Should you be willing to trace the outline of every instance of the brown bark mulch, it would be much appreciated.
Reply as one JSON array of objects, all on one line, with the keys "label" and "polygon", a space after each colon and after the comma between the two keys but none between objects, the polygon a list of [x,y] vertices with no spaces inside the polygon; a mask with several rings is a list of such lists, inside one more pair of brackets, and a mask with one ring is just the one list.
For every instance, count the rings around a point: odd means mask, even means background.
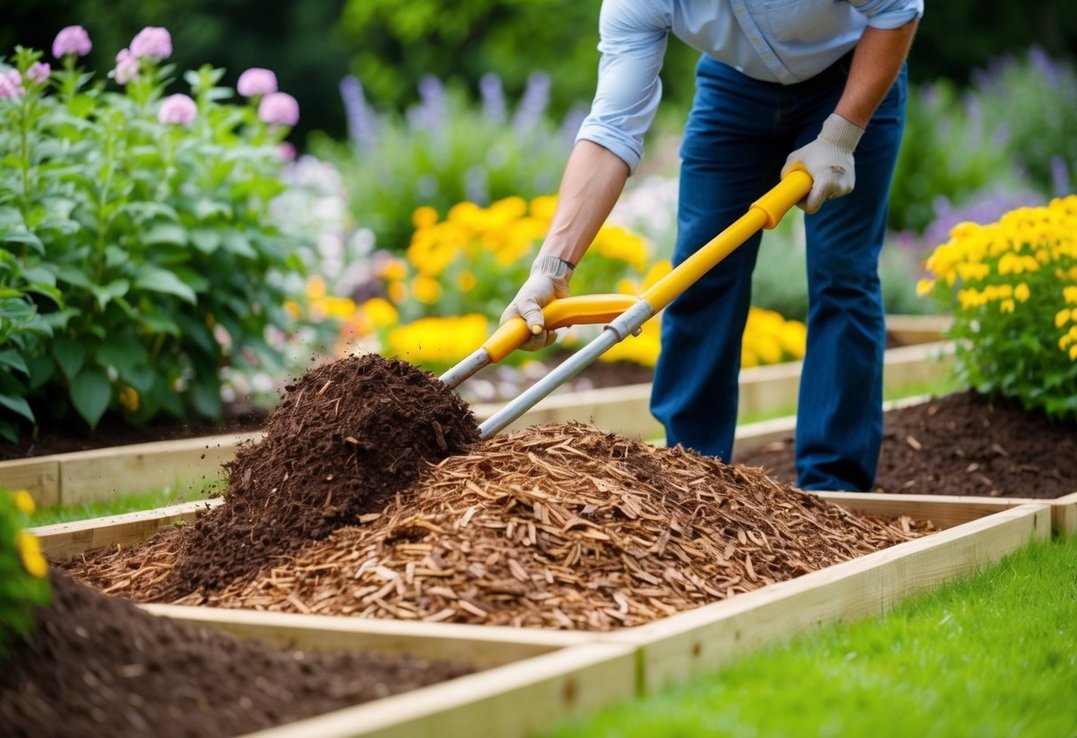
[{"label": "brown bark mulch", "polygon": [[243,445],[228,465],[229,481],[224,504],[207,513],[190,528],[174,572],[178,587],[211,590],[256,571],[278,554],[291,552],[364,514],[381,510],[393,496],[406,490],[416,481],[425,462],[460,453],[478,440],[477,425],[468,405],[433,375],[407,363],[370,354],[345,358],[313,369],[292,385],[268,419],[264,441]]},{"label": "brown bark mulch", "polygon": [[73,572],[103,589],[133,599],[364,617],[594,630],[636,625],[784,580],[915,538],[927,528],[907,519],[884,521],[860,516],[774,481],[758,470],[729,465],[685,450],[659,448],[579,424],[541,426],[490,440],[432,466],[413,489],[317,542],[272,562],[252,580],[241,579],[209,595],[190,586],[185,597],[160,585],[188,533],[178,529],[127,551],[105,553],[73,564]]},{"label": "brown bark mulch", "polygon": [[120,599],[105,596],[61,574],[53,573],[53,603],[41,610],[34,633],[13,645],[0,675],[0,733],[7,736],[114,738],[153,736],[157,738],[227,736],[246,733],[436,683],[473,671],[463,665],[404,656],[385,656],[353,652],[325,653],[273,648],[257,641],[237,639],[222,633],[149,614]]},{"label": "brown bark mulch", "polygon": [[[970,390],[932,399],[925,403],[888,411],[884,417],[884,435],[874,492],[885,493],[965,495],[1054,499],[1077,491],[1077,422],[1051,422],[1042,413],[1026,411],[1017,401],[1004,399],[992,401]],[[795,484],[792,438],[787,438],[746,454],[734,456],[738,463],[760,467],[776,479]]]}]

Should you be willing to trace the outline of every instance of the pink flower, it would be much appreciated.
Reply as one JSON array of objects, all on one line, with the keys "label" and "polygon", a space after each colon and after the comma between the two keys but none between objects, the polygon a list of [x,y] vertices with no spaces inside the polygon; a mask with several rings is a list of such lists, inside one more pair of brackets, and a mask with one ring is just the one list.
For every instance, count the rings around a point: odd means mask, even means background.
[{"label": "pink flower", "polygon": [[12,99],[22,97],[25,91],[23,87],[21,76],[17,70],[12,69],[6,72],[0,73],[0,99]]},{"label": "pink flower", "polygon": [[41,62],[36,62],[27,69],[26,77],[33,82],[37,84],[42,84],[49,78],[51,71],[50,64]]},{"label": "pink flower", "polygon": [[116,66],[112,73],[117,83],[125,85],[134,80],[139,76],[140,66],[137,58],[129,49],[125,48],[120,50],[116,57]]},{"label": "pink flower", "polygon": [[130,51],[137,58],[148,58],[156,62],[168,58],[172,53],[172,43],[170,35],[166,28],[159,27],[145,27],[135,36],[130,45]]},{"label": "pink flower", "polygon": [[84,56],[90,52],[92,45],[86,29],[78,25],[72,25],[64,28],[58,33],[53,43],[52,50],[54,57],[60,58],[68,54],[74,54],[80,56]]},{"label": "pink flower", "polygon": [[295,146],[291,143],[286,141],[279,144],[278,151],[280,158],[285,162],[291,162],[295,160],[297,152]]},{"label": "pink flower", "polygon": [[277,80],[275,75],[272,71],[262,68],[249,68],[240,75],[237,84],[237,90],[239,94],[248,97],[266,95],[277,91]]},{"label": "pink flower", "polygon": [[197,110],[194,100],[183,94],[173,94],[162,101],[158,114],[158,121],[163,124],[169,124],[188,125],[194,120]]},{"label": "pink flower", "polygon": [[299,121],[299,107],[296,99],[287,93],[279,92],[274,92],[263,97],[258,108],[258,117],[267,124],[276,125],[293,126]]}]

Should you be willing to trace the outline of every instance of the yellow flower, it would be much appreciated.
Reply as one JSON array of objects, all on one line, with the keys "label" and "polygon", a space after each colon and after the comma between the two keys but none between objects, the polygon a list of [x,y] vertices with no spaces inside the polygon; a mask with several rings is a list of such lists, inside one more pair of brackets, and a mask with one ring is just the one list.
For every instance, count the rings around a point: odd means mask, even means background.
[{"label": "yellow flower", "polygon": [[397,258],[392,258],[385,261],[379,270],[379,276],[388,281],[399,281],[405,279],[407,275],[407,265],[404,260]]},{"label": "yellow flower", "polygon": [[386,327],[397,323],[399,319],[399,315],[395,307],[385,299],[376,297],[369,299],[362,304],[359,309],[369,320],[372,326],[376,328]]},{"label": "yellow flower", "polygon": [[923,296],[929,294],[935,285],[935,281],[931,279],[920,279],[916,285],[916,294],[919,296]]},{"label": "yellow flower", "polygon": [[530,204],[530,212],[531,216],[548,224],[552,218],[556,208],[557,200],[556,196],[552,195],[540,196],[533,199]]},{"label": "yellow flower", "polygon": [[999,303],[999,308],[1001,313],[1010,313],[1014,312],[1015,306],[1015,302],[1011,299],[1005,299]]},{"label": "yellow flower", "polygon": [[48,565],[41,553],[40,542],[35,536],[21,529],[17,534],[17,547],[24,567],[28,573],[37,578],[44,578],[48,572]]},{"label": "yellow flower", "polygon": [[1029,286],[1023,282],[1015,286],[1013,295],[1016,300],[1023,303],[1029,299],[1030,293]]},{"label": "yellow flower", "polygon": [[420,206],[412,213],[412,223],[416,229],[428,228],[438,222],[438,214],[436,210],[429,206]]},{"label": "yellow flower", "polygon": [[347,318],[356,312],[356,303],[351,298],[334,297],[330,296],[324,298],[320,301],[318,306],[323,313],[331,317],[340,319]]},{"label": "yellow flower", "polygon": [[477,278],[471,271],[464,271],[458,276],[457,283],[461,291],[466,293],[472,291],[475,287],[477,283]]},{"label": "yellow flower", "polygon": [[297,319],[302,316],[302,310],[299,304],[294,300],[286,300],[283,306],[285,310],[292,318]]},{"label": "yellow flower", "polygon": [[10,492],[12,501],[16,509],[26,515],[32,515],[35,510],[35,504],[33,498],[26,489]]},{"label": "yellow flower", "polygon": [[431,304],[437,301],[440,297],[442,293],[442,289],[438,281],[429,276],[421,274],[412,280],[411,286],[414,298],[418,301],[425,304]]},{"label": "yellow flower", "polygon": [[122,389],[119,394],[119,401],[121,405],[131,412],[137,412],[140,406],[140,396],[137,390],[132,387],[128,386]]},{"label": "yellow flower", "polygon": [[1067,304],[1077,304],[1077,286],[1069,286],[1063,288],[1063,295],[1064,299]]},{"label": "yellow flower", "polygon": [[1070,319],[1070,309],[1064,308],[1057,312],[1054,319],[1054,324],[1056,328],[1062,328]]},{"label": "yellow flower", "polygon": [[308,280],[307,287],[307,297],[309,301],[314,302],[326,297],[327,291],[325,280],[319,276],[313,276]]},{"label": "yellow flower", "polygon": [[637,285],[632,279],[623,278],[617,282],[615,289],[617,293],[627,295],[637,295]]},{"label": "yellow flower", "polygon": [[394,282],[387,287],[387,293],[390,300],[396,304],[401,304],[408,298],[408,292],[406,286],[401,282]]},{"label": "yellow flower", "polygon": [[1068,354],[1069,358],[1073,361],[1077,361],[1077,344],[1070,347]]}]

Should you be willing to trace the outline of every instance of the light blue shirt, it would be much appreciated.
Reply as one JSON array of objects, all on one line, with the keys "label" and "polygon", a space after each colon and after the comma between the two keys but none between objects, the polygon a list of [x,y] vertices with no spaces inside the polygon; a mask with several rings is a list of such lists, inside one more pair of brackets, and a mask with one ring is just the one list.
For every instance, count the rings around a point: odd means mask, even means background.
[{"label": "light blue shirt", "polygon": [[788,85],[807,80],[829,67],[857,44],[865,28],[895,29],[923,15],[923,0],[604,0],[599,18],[600,58],[597,89],[591,110],[576,138],[593,141],[618,155],[634,173],[641,160],[643,137],[653,120],[661,97],[660,71],[670,33],[692,47],[756,79]]}]

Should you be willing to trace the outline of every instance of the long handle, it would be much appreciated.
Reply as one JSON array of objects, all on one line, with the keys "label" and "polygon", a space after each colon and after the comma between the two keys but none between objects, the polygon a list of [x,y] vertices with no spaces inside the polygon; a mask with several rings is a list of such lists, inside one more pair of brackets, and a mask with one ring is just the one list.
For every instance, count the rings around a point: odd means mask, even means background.
[{"label": "long handle", "polygon": [[[619,295],[595,295],[554,300],[543,309],[545,324],[550,329],[583,323],[607,323],[615,339],[592,355],[592,351],[583,351],[578,355],[583,363],[573,371],[577,357],[572,357],[486,422],[480,429],[511,408],[514,413],[522,401],[530,402],[505,423],[487,434],[495,433],[592,362],[609,348],[632,333],[760,229],[773,229],[788,210],[807,195],[812,185],[811,176],[801,169],[793,169],[777,185],[753,203],[745,214],[638,297]],[[523,344],[531,334],[523,318],[516,318],[505,323],[478,349],[439,378],[450,387],[455,387],[490,363],[499,361]],[[531,401],[532,391],[549,383],[549,389]],[[606,331],[587,346],[600,349],[596,342],[607,343]]]}]

